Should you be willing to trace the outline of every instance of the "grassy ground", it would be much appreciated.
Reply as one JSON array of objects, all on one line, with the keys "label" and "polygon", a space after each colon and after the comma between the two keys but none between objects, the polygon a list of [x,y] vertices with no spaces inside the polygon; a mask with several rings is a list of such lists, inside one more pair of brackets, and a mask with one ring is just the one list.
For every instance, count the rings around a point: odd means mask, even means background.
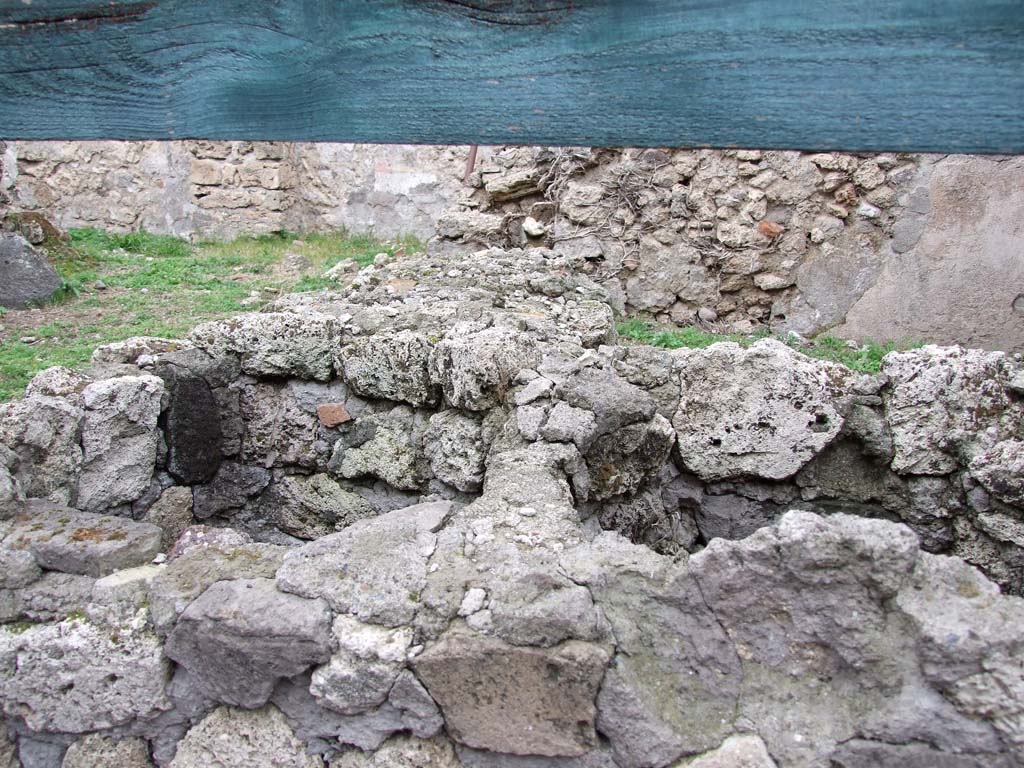
[{"label": "grassy ground", "polygon": [[[260,303],[287,292],[314,290],[338,284],[321,277],[324,270],[349,257],[366,266],[377,253],[419,249],[423,245],[411,237],[385,242],[369,236],[342,233],[302,235],[301,240],[291,233],[239,238],[229,242],[206,242],[193,245],[183,239],[140,232],[120,236],[91,228],[70,231],[71,243],[50,249],[65,284],[57,299],[32,310],[0,310],[0,402],[19,396],[30,378],[38,371],[55,364],[73,367],[87,363],[95,346],[139,335],[178,337],[200,322],[258,308]],[[304,275],[282,269],[282,259],[288,251],[303,254],[313,265]]]},{"label": "grassy ground", "polygon": [[[880,370],[881,362],[885,354],[900,349],[910,349],[921,345],[913,343],[899,344],[893,343],[879,344],[870,342],[854,345],[835,337],[823,336],[812,341],[804,342],[790,338],[778,338],[793,348],[810,357],[837,362],[859,372],[876,373]],[[703,348],[720,341],[733,341],[745,347],[769,335],[765,332],[746,335],[713,333],[694,327],[679,329],[657,329],[640,319],[632,319],[618,324],[619,336],[641,343],[670,349],[683,348]]]}]

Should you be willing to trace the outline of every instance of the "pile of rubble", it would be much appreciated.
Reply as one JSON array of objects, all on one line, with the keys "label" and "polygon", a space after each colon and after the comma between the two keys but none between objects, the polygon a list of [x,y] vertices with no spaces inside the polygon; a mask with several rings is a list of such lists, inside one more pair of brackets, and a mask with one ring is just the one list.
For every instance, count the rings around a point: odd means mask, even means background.
[{"label": "pile of rubble", "polygon": [[0,766],[300,766],[425,766],[606,768],[938,765],[962,768],[1018,765],[1024,758],[1024,603],[1020,597],[1024,548],[1024,365],[1005,354],[934,347],[888,355],[878,377],[807,358],[776,341],[672,351],[617,344],[609,296],[581,270],[581,258],[534,248],[450,257],[419,255],[362,269],[346,292],[287,296],[266,311],[200,326],[185,340],[135,339],[98,349],[89,370],[50,369],[36,376],[23,399],[0,407],[0,699]]}]

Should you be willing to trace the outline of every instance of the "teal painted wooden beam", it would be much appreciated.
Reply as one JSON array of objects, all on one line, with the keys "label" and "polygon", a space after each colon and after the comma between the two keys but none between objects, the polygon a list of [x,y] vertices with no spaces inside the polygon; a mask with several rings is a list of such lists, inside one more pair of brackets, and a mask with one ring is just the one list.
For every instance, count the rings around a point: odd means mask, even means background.
[{"label": "teal painted wooden beam", "polygon": [[1020,0],[293,0],[78,0],[0,0],[0,139],[258,139],[471,144],[502,143],[726,147],[1024,153],[1024,2]]}]

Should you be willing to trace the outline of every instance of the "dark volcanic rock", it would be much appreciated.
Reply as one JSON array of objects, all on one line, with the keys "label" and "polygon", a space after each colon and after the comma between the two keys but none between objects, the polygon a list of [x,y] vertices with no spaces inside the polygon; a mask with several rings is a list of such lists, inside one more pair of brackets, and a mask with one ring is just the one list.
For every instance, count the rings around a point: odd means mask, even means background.
[{"label": "dark volcanic rock", "polygon": [[0,232],[0,305],[11,308],[25,308],[30,302],[48,299],[61,287],[61,278],[42,252],[35,249],[20,235],[8,232]]},{"label": "dark volcanic rock", "polygon": [[166,414],[165,434],[168,447],[167,471],[183,484],[200,484],[209,482],[216,474],[221,461],[221,437],[220,412],[218,403],[209,385],[203,378],[175,366],[166,366],[160,373],[170,391],[170,401]]}]

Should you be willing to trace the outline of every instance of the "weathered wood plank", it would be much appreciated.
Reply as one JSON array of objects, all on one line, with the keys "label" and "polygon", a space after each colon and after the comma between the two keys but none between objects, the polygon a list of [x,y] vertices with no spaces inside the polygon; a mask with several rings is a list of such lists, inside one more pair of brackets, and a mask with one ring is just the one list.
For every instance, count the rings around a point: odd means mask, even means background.
[{"label": "weathered wood plank", "polygon": [[231,138],[436,143],[520,143],[674,146],[749,146],[811,149],[1024,152],[1024,3],[1019,0],[147,0],[135,2],[89,0],[0,0],[0,138]]}]

